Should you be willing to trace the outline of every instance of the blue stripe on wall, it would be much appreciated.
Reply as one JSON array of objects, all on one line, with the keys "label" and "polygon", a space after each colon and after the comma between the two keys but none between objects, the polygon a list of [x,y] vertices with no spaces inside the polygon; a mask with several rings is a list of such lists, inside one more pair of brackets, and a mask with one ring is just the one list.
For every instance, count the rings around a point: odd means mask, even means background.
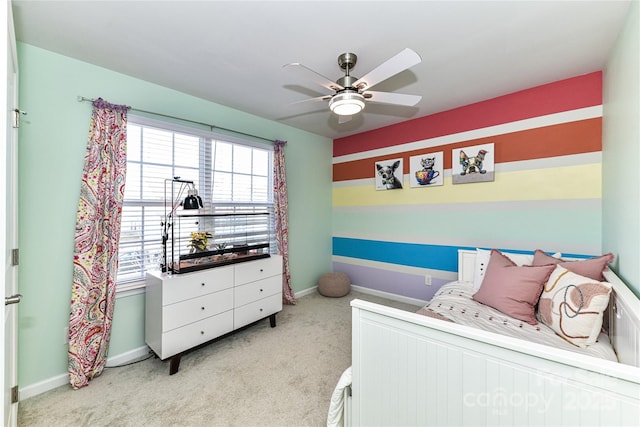
[{"label": "blue stripe on wall", "polygon": [[[476,247],[434,245],[410,243],[379,241],[338,237],[333,237],[333,255],[401,265],[453,272],[458,272],[458,249],[476,250]],[[583,258],[590,258],[590,255],[578,254],[563,254],[564,257]],[[534,251],[527,251],[498,248],[499,250],[527,254],[532,254]]]},{"label": "blue stripe on wall", "polygon": [[475,250],[475,248],[454,246],[449,246],[380,241],[333,237],[333,255],[376,261],[408,266],[446,271],[457,272],[458,249],[468,249]]}]

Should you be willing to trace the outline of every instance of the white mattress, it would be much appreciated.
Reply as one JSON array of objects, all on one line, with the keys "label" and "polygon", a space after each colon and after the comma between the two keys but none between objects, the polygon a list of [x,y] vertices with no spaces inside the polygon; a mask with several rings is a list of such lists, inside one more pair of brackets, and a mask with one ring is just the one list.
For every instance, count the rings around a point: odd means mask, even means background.
[{"label": "white mattress", "polygon": [[474,292],[472,288],[473,284],[465,282],[452,282],[443,286],[423,308],[451,320],[456,323],[508,336],[576,352],[617,362],[617,358],[606,333],[601,333],[596,343],[584,349],[570,343],[559,336],[550,328],[539,322],[536,326],[508,316],[493,308],[472,300]]}]

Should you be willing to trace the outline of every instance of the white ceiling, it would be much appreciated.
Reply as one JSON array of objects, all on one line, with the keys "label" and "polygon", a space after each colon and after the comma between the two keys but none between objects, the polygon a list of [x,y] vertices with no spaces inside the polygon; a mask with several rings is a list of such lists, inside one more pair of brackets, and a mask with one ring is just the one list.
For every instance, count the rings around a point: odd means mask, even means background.
[{"label": "white ceiling", "polygon": [[[16,35],[20,41],[259,116],[332,138],[347,136],[480,101],[538,85],[602,69],[625,19],[630,1],[276,1],[97,1],[55,1],[13,0]],[[334,81],[344,74],[337,64],[338,54],[351,51],[359,57],[352,74],[358,78],[407,47],[421,54],[422,62],[376,86],[375,90],[422,95],[422,101],[414,108],[369,103],[363,112],[349,122],[340,124],[324,102],[290,105],[297,101],[326,94],[322,88],[282,68],[285,63],[299,62]],[[125,98],[110,102],[129,103]]]}]

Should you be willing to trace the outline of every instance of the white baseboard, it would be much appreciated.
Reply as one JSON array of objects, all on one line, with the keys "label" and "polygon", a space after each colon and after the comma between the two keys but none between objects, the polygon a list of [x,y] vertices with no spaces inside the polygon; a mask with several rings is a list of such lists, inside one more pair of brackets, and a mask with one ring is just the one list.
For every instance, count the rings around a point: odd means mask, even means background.
[{"label": "white baseboard", "polygon": [[38,395],[62,386],[69,384],[69,374],[65,373],[31,385],[24,387],[19,387],[19,400],[21,401]]},{"label": "white baseboard", "polygon": [[130,363],[146,356],[150,354],[151,350],[148,346],[145,345],[136,349],[110,357],[108,357],[107,362],[105,367],[108,368],[118,367],[120,365]]},{"label": "white baseboard", "polygon": [[355,285],[351,285],[352,290],[371,295],[391,300],[409,304],[419,306],[421,307],[425,305],[427,301],[414,298],[408,297],[368,288]]},{"label": "white baseboard", "polygon": [[[19,400],[24,400],[38,395],[62,386],[69,384],[69,374],[65,373],[25,387],[21,387],[19,390]],[[150,350],[145,344],[145,346],[108,358],[107,361],[106,367],[114,367],[123,364],[132,362],[149,354]]]},{"label": "white baseboard", "polygon": [[299,298],[310,294],[314,292],[317,292],[317,286],[313,286],[313,287],[305,289],[301,291],[297,292],[294,293],[294,297],[297,298]]},{"label": "white baseboard", "polygon": [[[351,289],[355,291],[391,300],[409,304],[419,306],[421,307],[425,305],[427,301],[403,296],[359,286],[355,285],[351,285]],[[294,293],[294,298],[299,298],[312,293],[317,292],[317,286],[313,286],[313,287]]]}]

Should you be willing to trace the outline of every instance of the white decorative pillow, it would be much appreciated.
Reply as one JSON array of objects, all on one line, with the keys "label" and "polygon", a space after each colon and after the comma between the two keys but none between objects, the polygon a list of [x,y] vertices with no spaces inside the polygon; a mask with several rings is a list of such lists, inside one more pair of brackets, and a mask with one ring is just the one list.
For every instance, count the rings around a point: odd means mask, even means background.
[{"label": "white decorative pillow", "polygon": [[602,282],[576,274],[559,265],[558,265],[552,273],[543,289],[538,305],[538,316],[540,321],[550,327],[558,334],[576,346],[584,348],[596,342],[602,327],[603,313],[608,305],[612,286],[606,282]]},{"label": "white decorative pillow", "polygon": [[[476,253],[473,286],[473,291],[476,292],[480,289],[491,255],[491,250],[485,250],[477,248]],[[508,252],[500,252],[506,256],[516,264],[516,266],[533,265],[534,254],[523,254]],[[562,253],[556,253],[552,255],[555,258],[560,258]]]}]

